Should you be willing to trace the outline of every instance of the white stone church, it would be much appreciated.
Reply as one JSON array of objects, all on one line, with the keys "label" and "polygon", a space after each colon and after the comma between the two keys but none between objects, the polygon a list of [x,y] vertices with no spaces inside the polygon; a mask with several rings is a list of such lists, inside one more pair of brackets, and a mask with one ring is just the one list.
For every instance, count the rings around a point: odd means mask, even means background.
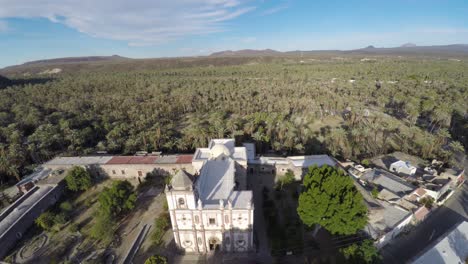
[{"label": "white stone church", "polygon": [[231,252],[244,252],[253,250],[253,233],[254,209],[251,190],[246,190],[247,176],[247,149],[243,147],[235,147],[234,139],[215,139],[210,141],[208,148],[198,148],[191,162],[196,174],[193,178],[183,170],[179,170],[165,189],[175,241],[179,248],[186,252],[199,253],[205,253],[216,250]]}]

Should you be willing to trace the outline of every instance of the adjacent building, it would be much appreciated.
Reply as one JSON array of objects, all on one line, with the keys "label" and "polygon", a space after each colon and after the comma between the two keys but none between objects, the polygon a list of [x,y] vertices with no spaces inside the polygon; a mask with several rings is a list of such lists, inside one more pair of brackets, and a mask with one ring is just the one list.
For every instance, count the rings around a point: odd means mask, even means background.
[{"label": "adjacent building", "polygon": [[[9,251],[15,246],[16,242],[22,238],[24,234],[38,216],[50,207],[56,203],[62,194],[65,186],[63,179],[65,175],[64,172],[38,172],[33,174],[35,179],[34,186],[24,191],[24,193],[21,197],[0,213],[0,259],[4,258]],[[40,176],[40,179],[34,176]]]},{"label": "adjacent building", "polygon": [[414,176],[416,173],[417,169],[414,165],[413,167],[410,162],[406,161],[399,160],[391,164],[389,169],[391,172],[395,172],[395,173],[407,176]]},{"label": "adjacent building", "polygon": [[437,240],[431,245],[423,253],[416,257],[412,264],[424,264],[429,263],[434,264],[457,263],[466,263],[468,256],[468,222],[464,221],[455,226],[452,230],[445,234]]}]

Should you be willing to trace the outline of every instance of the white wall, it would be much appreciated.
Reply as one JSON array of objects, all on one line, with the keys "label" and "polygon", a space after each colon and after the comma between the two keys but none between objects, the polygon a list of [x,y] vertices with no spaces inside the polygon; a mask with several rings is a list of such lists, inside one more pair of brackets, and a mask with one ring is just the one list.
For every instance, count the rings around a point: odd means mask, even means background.
[{"label": "white wall", "polygon": [[387,233],[382,237],[380,239],[377,243],[377,248],[380,248],[384,246],[404,230],[405,227],[409,225],[412,222],[413,216],[412,214],[406,218],[399,224],[397,226]]}]

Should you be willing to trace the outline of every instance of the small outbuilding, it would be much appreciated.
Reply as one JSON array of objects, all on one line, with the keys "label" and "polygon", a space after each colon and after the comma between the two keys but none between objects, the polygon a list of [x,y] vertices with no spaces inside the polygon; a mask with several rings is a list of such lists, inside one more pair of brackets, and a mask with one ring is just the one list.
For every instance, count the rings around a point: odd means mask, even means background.
[{"label": "small outbuilding", "polygon": [[395,172],[399,174],[405,174],[403,175],[413,176],[416,174],[417,168],[411,165],[411,163],[406,161],[407,162],[400,160],[395,162],[390,165],[390,170],[391,172]]}]

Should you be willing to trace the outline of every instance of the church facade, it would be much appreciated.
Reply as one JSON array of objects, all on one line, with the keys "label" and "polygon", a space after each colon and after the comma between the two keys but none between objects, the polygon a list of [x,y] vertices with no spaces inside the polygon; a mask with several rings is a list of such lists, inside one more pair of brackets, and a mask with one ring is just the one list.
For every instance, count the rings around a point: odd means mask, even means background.
[{"label": "church facade", "polygon": [[217,250],[228,252],[245,252],[253,250],[253,232],[254,210],[252,191],[247,189],[247,151],[245,147],[235,147],[234,139],[215,139],[210,141],[208,148],[197,148],[192,161],[192,166],[195,172],[193,176],[183,170],[179,170],[173,177],[170,184],[165,189],[175,242],[180,249],[188,253],[206,253]]}]

